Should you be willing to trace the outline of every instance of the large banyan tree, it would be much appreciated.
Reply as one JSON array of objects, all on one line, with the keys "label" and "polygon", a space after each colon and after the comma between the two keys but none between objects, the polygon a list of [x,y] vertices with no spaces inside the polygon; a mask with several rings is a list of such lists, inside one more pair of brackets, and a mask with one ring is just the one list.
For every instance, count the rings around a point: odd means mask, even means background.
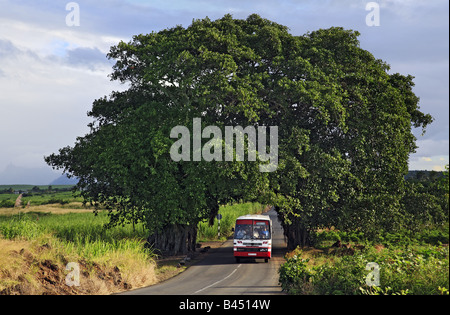
[{"label": "large banyan tree", "polygon": [[[108,57],[116,61],[110,78],[127,84],[127,89],[96,100],[88,114],[93,120],[90,133],[78,138],[74,146],[64,148],[46,158],[47,164],[79,178],[78,188],[85,200],[110,209],[110,225],[142,221],[149,232],[149,241],[161,251],[172,254],[185,253],[195,249],[197,226],[200,220],[213,220],[221,205],[235,200],[264,202],[276,206],[290,247],[310,244],[313,229],[334,226],[341,229],[360,229],[367,233],[374,233],[381,228],[392,229],[402,216],[400,201],[403,194],[403,175],[407,170],[408,156],[416,149],[411,127],[424,127],[433,120],[419,110],[418,99],[412,91],[413,77],[389,73],[389,65],[359,47],[358,32],[335,27],[298,36],[290,34],[288,28],[253,14],[243,21],[227,15],[215,21],[209,19],[195,20],[186,28],[179,26],[148,34],[135,35],[129,43],[122,42],[111,48]],[[195,160],[193,149],[188,160],[174,160],[169,152],[177,139],[170,136],[174,126],[186,126],[190,131],[191,144],[199,140],[204,149],[212,137],[202,132],[201,140],[194,139],[193,120],[200,117],[202,131],[207,126],[216,126],[224,133],[225,126],[276,126],[278,130],[277,146],[278,152],[277,168],[269,172],[260,172],[260,161]],[[214,151],[226,144],[209,142],[208,150]]]}]

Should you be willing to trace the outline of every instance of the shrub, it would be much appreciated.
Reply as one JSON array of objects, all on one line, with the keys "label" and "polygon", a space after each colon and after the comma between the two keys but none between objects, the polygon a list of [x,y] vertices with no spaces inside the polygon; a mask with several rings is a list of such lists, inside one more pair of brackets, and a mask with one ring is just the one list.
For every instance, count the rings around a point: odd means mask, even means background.
[{"label": "shrub", "polygon": [[[407,249],[398,247],[385,248],[382,251],[372,248],[351,256],[339,257],[323,254],[321,258],[315,261],[322,261],[322,265],[309,268],[307,264],[309,260],[301,258],[302,252],[295,251],[296,255],[289,258],[280,268],[280,282],[283,290],[289,294],[319,294],[326,295],[331,294],[336,295],[340,294],[351,295],[359,294],[376,295],[395,295],[399,294],[430,295],[447,294],[449,286],[449,254],[448,247],[421,246]],[[380,268],[380,287],[368,287],[365,280],[369,273],[366,268],[368,262],[376,262]]]},{"label": "shrub", "polygon": [[15,201],[11,200],[3,200],[1,201],[0,202],[0,208],[13,208],[15,205]]},{"label": "shrub", "polygon": [[309,288],[309,282],[312,274],[308,271],[307,264],[310,259],[304,259],[300,258],[301,250],[298,255],[294,255],[287,259],[286,263],[280,266],[279,273],[279,281],[282,287],[282,290],[290,294],[304,294]]},{"label": "shrub", "polygon": [[322,295],[354,295],[360,293],[359,288],[364,285],[367,272],[365,269],[367,262],[361,255],[356,255],[354,256],[345,256],[338,260],[333,264],[327,263],[321,266],[314,268],[314,272],[311,278],[314,293]]}]

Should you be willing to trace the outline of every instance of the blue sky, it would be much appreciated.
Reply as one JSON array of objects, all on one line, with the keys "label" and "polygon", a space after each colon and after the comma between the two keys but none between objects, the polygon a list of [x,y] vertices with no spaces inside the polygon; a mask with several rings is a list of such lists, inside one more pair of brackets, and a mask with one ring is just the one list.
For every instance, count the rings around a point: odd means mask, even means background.
[{"label": "blue sky", "polygon": [[423,137],[420,130],[413,131],[418,138],[419,149],[410,158],[410,169],[442,170],[449,160],[449,81],[449,2],[445,0],[376,0],[380,7],[380,26],[366,26],[366,4],[371,1],[355,0],[226,0],[222,1],[192,0],[181,1],[143,0],[84,0],[74,1],[80,7],[80,26],[67,26],[66,21],[66,5],[72,1],[58,0],[0,0],[0,185],[3,170],[12,165],[24,168],[47,168],[43,157],[65,146],[74,144],[77,136],[82,136],[89,131],[87,125],[90,121],[86,115],[94,100],[124,87],[108,79],[112,63],[105,58],[110,46],[117,44],[121,40],[129,41],[133,35],[157,31],[180,24],[186,27],[195,19],[207,17],[215,20],[230,12],[235,18],[244,18],[253,13],[287,26],[293,35],[302,35],[309,31],[336,26],[357,30],[361,33],[361,46],[391,65],[391,71],[415,76],[415,92],[421,99],[420,108],[436,118]]}]

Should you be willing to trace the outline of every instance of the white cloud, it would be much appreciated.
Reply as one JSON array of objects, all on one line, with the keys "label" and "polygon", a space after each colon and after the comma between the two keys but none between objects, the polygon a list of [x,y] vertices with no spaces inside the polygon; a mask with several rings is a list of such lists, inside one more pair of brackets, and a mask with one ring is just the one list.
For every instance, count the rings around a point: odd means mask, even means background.
[{"label": "white cloud", "polygon": [[449,164],[449,159],[448,155],[444,156],[435,155],[433,156],[425,157],[413,156],[410,158],[409,165],[409,169],[412,170],[437,170],[441,171],[445,169],[445,165]]},{"label": "white cloud", "polygon": [[432,168],[432,170],[437,171],[444,171],[445,169],[446,168],[440,165],[434,165]]},{"label": "white cloud", "polygon": [[[74,143],[76,137],[88,132],[87,125],[90,121],[86,114],[91,108],[93,100],[109,94],[113,90],[121,87],[111,82],[107,76],[111,67],[105,62],[101,64],[99,49],[79,48],[67,51],[65,57],[53,56],[42,57],[28,50],[23,50],[16,47],[9,41],[0,41],[1,68],[0,85],[5,93],[0,93],[0,102],[2,110],[0,117],[0,145],[2,152],[0,159],[0,170],[10,163],[23,167],[41,167],[46,166],[42,156],[55,152],[60,148]],[[13,50],[13,54],[4,54]]]}]

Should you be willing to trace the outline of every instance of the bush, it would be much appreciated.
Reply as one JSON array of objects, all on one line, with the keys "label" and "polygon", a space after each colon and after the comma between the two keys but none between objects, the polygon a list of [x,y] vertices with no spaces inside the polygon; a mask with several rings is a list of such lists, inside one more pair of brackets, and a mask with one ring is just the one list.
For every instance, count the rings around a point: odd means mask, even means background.
[{"label": "bush", "polygon": [[331,230],[326,230],[319,232],[315,233],[314,238],[316,244],[319,244],[324,242],[327,241],[335,242],[339,240],[343,242],[355,242],[357,243],[364,242],[366,239],[363,232],[353,232],[355,231],[350,232]]},{"label": "bush", "polygon": [[52,198],[47,201],[42,203],[43,204],[56,204],[58,203],[62,205],[69,203],[69,201],[59,198]]},{"label": "bush", "polygon": [[397,249],[386,250],[386,253],[374,255],[370,259],[376,259],[380,266],[381,286],[385,288],[390,287],[393,292],[406,292],[417,295],[435,295],[440,294],[438,287],[449,288],[449,268],[448,247],[438,247],[428,246],[423,248],[408,249],[401,251]]},{"label": "bush", "polygon": [[422,231],[417,237],[418,240],[424,243],[435,245],[446,244],[450,243],[449,242],[449,232],[448,225],[447,223],[447,227],[443,229],[435,229],[429,230],[427,229]]},{"label": "bush", "polygon": [[308,259],[304,259],[300,258],[301,250],[298,255],[296,254],[291,257],[287,259],[286,263],[281,265],[279,271],[279,281],[282,287],[282,290],[290,294],[303,294],[308,291],[309,287],[309,282],[312,275],[309,271],[307,267]]},{"label": "bush", "polygon": [[368,273],[365,269],[367,262],[360,254],[355,256],[345,256],[338,260],[333,264],[328,263],[318,267],[314,268],[314,272],[311,279],[314,294],[327,295],[352,295],[359,294],[360,292],[359,288],[365,284],[365,279]]},{"label": "bush", "polygon": [[0,208],[13,208],[15,205],[15,201],[13,200],[3,200],[1,201],[0,202]]},{"label": "bush", "polygon": [[[309,259],[301,259],[302,251],[294,251],[295,255],[287,259],[286,263],[281,266],[279,271],[281,288],[289,294],[317,294],[326,295],[330,294],[337,295],[341,294],[350,295],[360,294],[381,295],[411,294],[418,295],[439,295],[449,291],[449,252],[447,247],[423,246],[409,249],[391,248],[386,248],[380,251],[373,248],[351,256],[339,257],[323,254],[326,259],[320,266],[308,267]],[[380,287],[370,287],[366,285],[366,278],[370,272],[365,269],[368,262],[374,262],[378,264],[380,269]]]}]

